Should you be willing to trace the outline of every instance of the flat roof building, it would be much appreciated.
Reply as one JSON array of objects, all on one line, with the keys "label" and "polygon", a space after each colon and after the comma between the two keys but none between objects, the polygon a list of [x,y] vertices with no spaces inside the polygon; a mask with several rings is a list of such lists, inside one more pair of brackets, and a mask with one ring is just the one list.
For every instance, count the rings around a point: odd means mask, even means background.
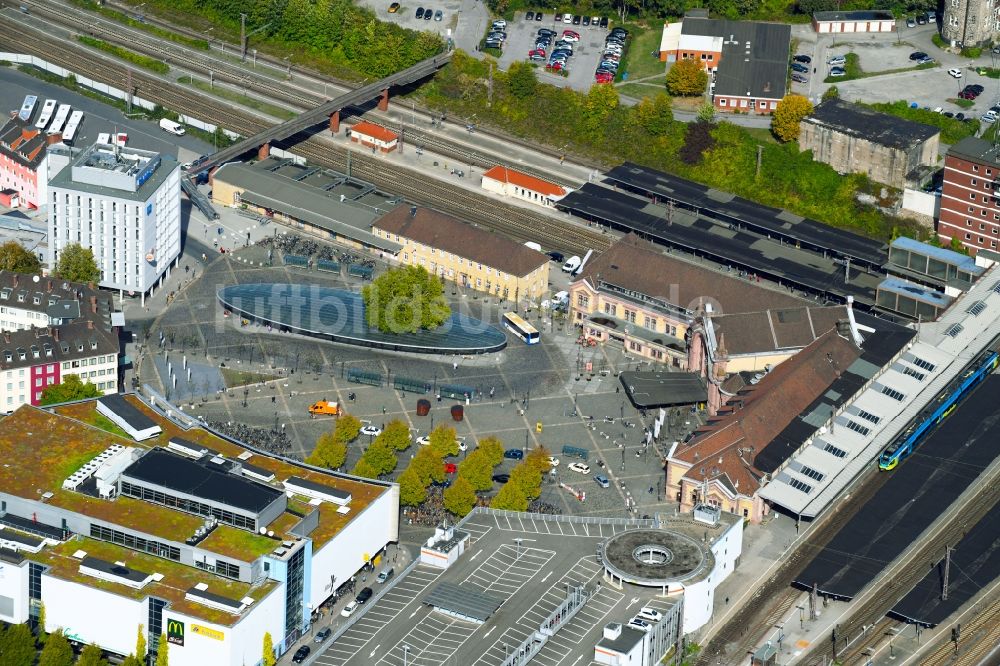
[{"label": "flat roof building", "polygon": [[373,232],[376,236],[403,246],[397,258],[402,265],[421,265],[431,273],[462,287],[494,295],[517,304],[539,301],[548,294],[549,257],[506,237],[480,228],[430,208],[401,205],[373,223]]},{"label": "flat roof building", "polygon": [[69,164],[59,170],[49,183],[49,266],[56,266],[62,249],[73,242],[91,250],[102,273],[100,285],[132,294],[138,292],[144,297],[166,273],[181,252],[180,166],[172,157],[152,151],[102,144],[95,144],[71,156]]},{"label": "flat roof building", "polygon": [[[0,455],[19,464],[0,470],[0,494],[6,510],[0,514],[4,576],[0,578],[0,620],[17,624],[36,618],[44,603],[47,630],[67,628],[69,638],[123,656],[135,651],[136,631],[142,624],[149,649],[155,652],[161,633],[168,637],[171,663],[181,666],[237,666],[259,662],[264,633],[271,633],[278,657],[311,628],[312,612],[398,536],[398,486],[324,472],[258,452],[199,427],[184,427],[135,397],[120,398],[160,432],[140,443],[88,425],[99,416],[97,400],[72,403],[48,411],[26,406],[0,421]],[[188,451],[210,451],[195,460]],[[298,489],[307,486],[313,491],[306,496]]]},{"label": "flat roof building", "polygon": [[974,257],[983,249],[996,253],[1000,239],[1000,211],[996,204],[996,183],[1000,173],[1000,148],[989,142],[977,137],[966,137],[950,147],[945,157],[944,170],[937,235],[941,245],[956,244]]},{"label": "flat roof building", "polygon": [[802,150],[811,150],[814,160],[828,164],[840,173],[864,173],[872,179],[901,189],[918,181],[937,164],[939,147],[940,128],[899,118],[838,99],[832,99],[820,103],[810,115],[802,120],[799,143]]}]

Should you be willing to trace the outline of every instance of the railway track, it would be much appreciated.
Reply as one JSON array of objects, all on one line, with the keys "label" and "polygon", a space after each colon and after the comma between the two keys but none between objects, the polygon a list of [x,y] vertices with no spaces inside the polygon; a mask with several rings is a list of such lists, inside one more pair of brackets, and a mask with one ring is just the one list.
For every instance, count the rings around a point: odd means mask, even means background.
[{"label": "railway track", "polygon": [[967,622],[962,624],[959,648],[956,655],[955,644],[948,640],[948,635],[944,634],[945,640],[921,657],[921,666],[978,666],[986,655],[990,653],[1000,642],[1000,599],[993,602]]},{"label": "railway track", "polygon": [[[90,12],[52,0],[24,0],[33,13],[68,30],[92,36],[127,48],[132,51],[157,58],[170,65],[243,90],[296,112],[304,111],[315,107],[332,97],[290,81],[282,81],[251,71],[206,52],[173,42],[152,38],[148,33],[122,25]],[[487,149],[474,149],[415,127],[406,127],[406,136],[412,144],[430,149],[443,156],[485,169],[508,162],[505,156]],[[566,186],[576,186],[560,174],[529,165],[519,164],[517,169]],[[391,125],[395,124],[387,114],[354,107],[346,107],[344,113],[375,116]],[[339,92],[346,92],[350,88],[338,81]],[[432,115],[422,112],[425,120],[429,121]],[[538,151],[538,145],[523,146]],[[317,88],[325,84],[321,81],[315,81]],[[509,137],[502,137],[508,143],[512,142]]]},{"label": "railway track", "polygon": [[821,517],[805,540],[786,556],[784,563],[766,580],[758,586],[743,604],[743,609],[732,616],[714,633],[699,655],[697,664],[708,666],[721,658],[723,663],[735,663],[744,659],[747,653],[753,651],[765,634],[789,611],[801,592],[791,587],[794,579],[811,560],[885,483],[887,476],[876,474],[872,465],[860,480],[848,501],[842,501]]},{"label": "railway track", "polygon": [[[353,152],[351,156],[351,172],[390,192],[397,192],[417,203],[434,207],[495,231],[501,232],[523,241],[544,238],[559,239],[564,249],[579,253],[590,249],[601,251],[610,246],[611,239],[609,235],[489,198],[461,188],[453,188],[432,177],[423,175],[380,159]],[[222,126],[247,137],[267,127],[267,122],[217,100],[211,99],[151,75],[135,72],[131,76],[138,95],[151,101]],[[66,44],[32,28],[1,24],[0,37],[21,50],[114,86],[122,86],[122,67],[89,51]],[[344,171],[347,165],[348,150],[313,135],[296,145],[296,152],[316,164]]]},{"label": "railway track", "polygon": [[[958,544],[970,526],[976,523],[1000,501],[1000,485],[995,483],[1000,468],[996,468],[987,476],[977,480],[976,484],[983,489],[979,493],[967,499],[963,507],[942,516],[945,522],[932,535],[921,536],[918,547],[898,559],[886,568],[877,580],[859,595],[860,601],[840,621],[838,634],[850,642],[836,653],[836,658],[846,663],[857,657],[860,652],[856,637],[865,635],[868,627],[879,623],[888,611],[924,577],[927,570],[921,563],[938,562],[946,546]],[[815,645],[799,662],[811,666],[825,663],[834,656],[832,644]]]}]

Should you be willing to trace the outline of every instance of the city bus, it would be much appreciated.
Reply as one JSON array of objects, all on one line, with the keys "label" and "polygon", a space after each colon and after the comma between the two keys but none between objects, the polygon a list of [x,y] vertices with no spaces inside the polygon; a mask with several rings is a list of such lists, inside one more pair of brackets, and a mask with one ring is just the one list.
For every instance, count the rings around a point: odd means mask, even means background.
[{"label": "city bus", "polygon": [[513,312],[503,313],[503,323],[505,327],[527,344],[535,344],[539,342],[540,336],[539,331],[517,314]]}]

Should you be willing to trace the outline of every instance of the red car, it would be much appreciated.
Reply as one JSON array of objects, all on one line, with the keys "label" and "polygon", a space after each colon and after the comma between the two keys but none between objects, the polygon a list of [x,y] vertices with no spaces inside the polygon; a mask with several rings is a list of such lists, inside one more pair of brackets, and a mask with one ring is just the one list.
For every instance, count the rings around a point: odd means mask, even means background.
[{"label": "red car", "polygon": [[595,75],[595,82],[601,84],[611,83],[613,80],[613,76],[608,73],[599,73]]},{"label": "red car", "polygon": [[453,474],[457,472],[457,466],[452,463],[444,463],[444,471],[449,474]]},{"label": "red car", "polygon": [[570,30],[564,30],[562,34],[563,39],[568,39],[568,41],[579,41],[580,36],[577,32]]},{"label": "red car", "polygon": [[550,64],[546,65],[546,69],[552,71],[558,72],[563,70],[565,68],[561,62],[550,63]]},{"label": "red car", "polygon": [[533,49],[528,52],[528,58],[536,57],[540,57],[545,58],[547,55],[545,49]]}]

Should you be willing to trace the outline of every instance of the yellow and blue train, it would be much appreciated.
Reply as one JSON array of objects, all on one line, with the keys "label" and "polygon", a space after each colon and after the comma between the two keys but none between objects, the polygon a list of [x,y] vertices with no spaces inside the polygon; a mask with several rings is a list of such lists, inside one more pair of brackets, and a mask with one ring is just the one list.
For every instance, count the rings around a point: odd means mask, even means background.
[{"label": "yellow and blue train", "polygon": [[879,456],[878,466],[881,471],[889,471],[895,468],[903,458],[911,454],[921,440],[935,426],[951,414],[959,402],[969,391],[997,368],[1000,363],[1000,354],[992,350],[983,353],[962,375],[955,379],[919,417]]}]

